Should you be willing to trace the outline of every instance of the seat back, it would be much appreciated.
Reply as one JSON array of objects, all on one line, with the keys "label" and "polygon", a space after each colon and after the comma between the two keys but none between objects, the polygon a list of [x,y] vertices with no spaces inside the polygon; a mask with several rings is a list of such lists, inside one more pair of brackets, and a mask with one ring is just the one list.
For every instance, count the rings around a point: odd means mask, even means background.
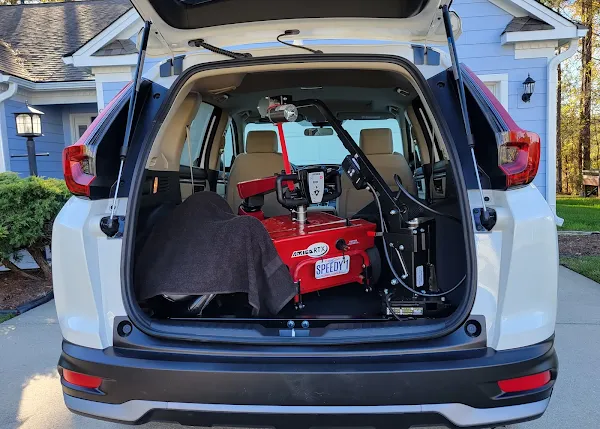
[{"label": "seat back", "polygon": [[[227,187],[227,201],[235,213],[237,213],[238,208],[242,201],[238,194],[237,185],[240,182],[271,176],[279,173],[283,170],[283,158],[281,154],[277,152],[277,135],[275,131],[250,131],[247,136],[246,141],[246,152],[237,156],[232,164]],[[289,211],[281,206],[277,200],[274,192],[265,196],[265,202],[263,208],[264,213],[267,217],[289,213]]]},{"label": "seat back", "polygon": [[[404,187],[414,196],[417,192],[412,171],[403,155],[393,152],[393,142],[391,128],[378,128],[376,129],[363,129],[360,134],[360,147],[372,164],[392,190],[398,190],[394,180],[394,174],[398,174]],[[342,182],[342,193],[338,201],[338,213],[341,217],[350,218],[373,200],[372,194],[366,190],[356,190],[347,176],[343,173]]]}]

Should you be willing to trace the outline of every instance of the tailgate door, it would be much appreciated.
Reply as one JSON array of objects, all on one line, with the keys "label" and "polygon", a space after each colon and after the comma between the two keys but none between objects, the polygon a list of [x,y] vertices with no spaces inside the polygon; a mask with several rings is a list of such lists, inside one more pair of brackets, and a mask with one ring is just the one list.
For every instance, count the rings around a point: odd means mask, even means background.
[{"label": "tailgate door", "polygon": [[[343,39],[350,40],[376,40],[418,43],[446,43],[446,38],[440,6],[451,4],[449,0],[337,0],[290,2],[279,0],[132,0],[133,5],[144,20],[153,22],[148,55],[179,54],[198,49],[191,41],[201,39],[214,46],[225,47],[246,44],[273,42],[288,29],[300,30],[296,39],[309,40]],[[461,24],[458,15],[452,11],[452,28],[456,37],[461,33]]]}]

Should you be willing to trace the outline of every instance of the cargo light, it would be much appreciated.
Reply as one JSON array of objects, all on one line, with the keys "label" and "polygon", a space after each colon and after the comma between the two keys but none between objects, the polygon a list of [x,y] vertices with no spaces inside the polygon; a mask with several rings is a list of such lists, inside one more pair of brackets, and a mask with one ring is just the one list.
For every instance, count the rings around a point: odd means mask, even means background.
[{"label": "cargo light", "polygon": [[505,393],[510,393],[527,391],[536,389],[547,385],[551,379],[551,374],[549,370],[540,373],[522,377],[498,381],[499,388]]}]

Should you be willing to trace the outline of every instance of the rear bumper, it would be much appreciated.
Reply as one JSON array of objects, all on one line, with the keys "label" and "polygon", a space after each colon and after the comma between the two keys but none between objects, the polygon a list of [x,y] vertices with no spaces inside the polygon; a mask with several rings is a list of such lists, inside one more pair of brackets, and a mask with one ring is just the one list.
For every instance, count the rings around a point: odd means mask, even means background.
[{"label": "rear bumper", "polygon": [[[138,424],[153,420],[174,421],[189,425],[306,428],[317,426],[396,428],[406,428],[416,425],[446,425],[450,427],[488,427],[534,419],[542,415],[548,404],[557,373],[558,363],[552,339],[542,343],[518,349],[497,352],[491,349],[398,357],[361,356],[350,359],[237,358],[138,351],[110,348],[103,350],[90,349],[64,342],[59,368],[102,377],[104,381],[98,390],[80,388],[62,380],[65,404],[74,412],[102,419]],[[547,385],[531,391],[509,394],[500,391],[496,381],[538,373],[551,370],[552,380]]]},{"label": "rear bumper", "polygon": [[174,421],[184,425],[219,426],[228,425],[255,427],[310,428],[312,427],[359,427],[394,428],[399,429],[419,425],[445,425],[452,427],[486,428],[492,426],[531,420],[543,415],[551,398],[532,403],[487,409],[479,409],[460,404],[443,404],[368,406],[361,407],[347,406],[320,407],[316,406],[273,406],[179,403],[138,400],[129,401],[123,404],[109,404],[89,401],[64,394],[65,403],[71,411],[88,416],[117,422],[140,424],[151,420],[166,421]]}]

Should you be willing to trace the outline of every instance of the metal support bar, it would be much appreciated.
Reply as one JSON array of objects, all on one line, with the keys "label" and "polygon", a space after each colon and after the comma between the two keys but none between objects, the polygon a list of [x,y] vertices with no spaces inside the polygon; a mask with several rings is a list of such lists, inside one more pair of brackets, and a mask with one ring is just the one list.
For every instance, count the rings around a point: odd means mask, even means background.
[{"label": "metal support bar", "polygon": [[35,145],[35,141],[31,137],[26,140],[27,154],[29,167],[30,175],[34,176],[38,176]]},{"label": "metal support bar", "polygon": [[143,72],[143,68],[151,25],[150,21],[145,21],[136,68],[133,83],[133,89],[130,98],[125,133],[123,144],[120,151],[120,162],[113,200],[111,207],[111,211],[108,223],[110,227],[114,227],[113,223],[120,184],[122,177],[124,163],[130,142],[136,103],[138,96],[141,83],[141,76]]},{"label": "metal support bar", "polygon": [[485,222],[489,221],[489,212],[486,205],[482,187],[477,163],[474,151],[474,141],[468,111],[466,97],[462,75],[461,66],[458,59],[456,45],[452,28],[449,10],[447,5],[443,5],[442,10],[443,18],[452,64],[453,75],[457,85],[459,101],[468,144],[470,148],[472,160],[475,168],[475,173],[478,187],[481,199],[482,209],[482,217]]}]

